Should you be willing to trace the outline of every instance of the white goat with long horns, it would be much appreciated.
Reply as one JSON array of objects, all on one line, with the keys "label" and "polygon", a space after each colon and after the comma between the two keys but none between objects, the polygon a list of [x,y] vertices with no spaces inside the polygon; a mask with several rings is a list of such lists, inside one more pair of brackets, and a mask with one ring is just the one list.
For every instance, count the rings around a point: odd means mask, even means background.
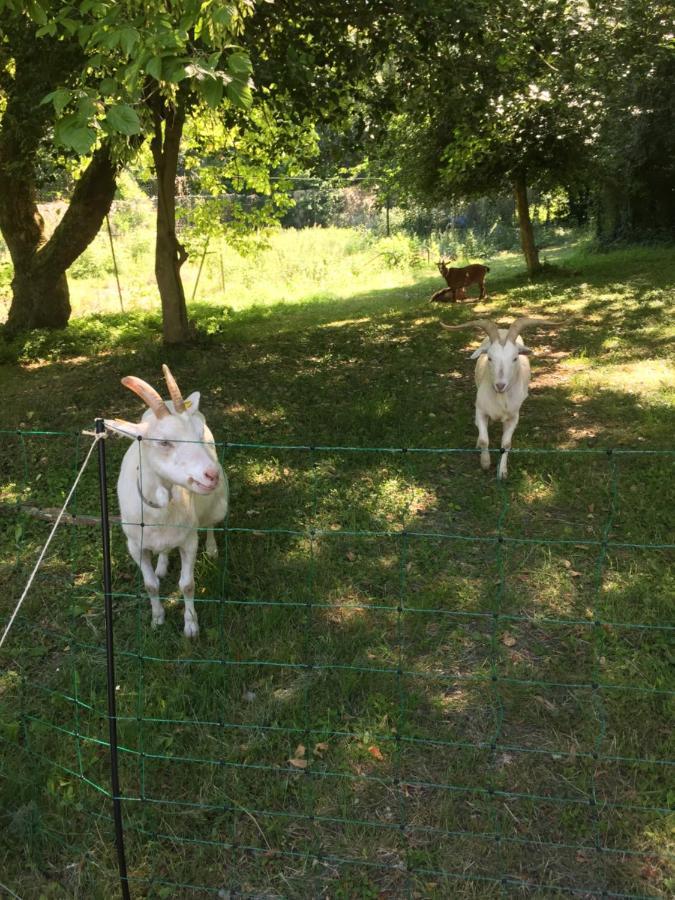
[{"label": "white goat with long horns", "polygon": [[[198,545],[198,529],[207,527],[207,552],[211,555],[218,553],[212,529],[226,516],[228,501],[228,482],[217,457],[213,436],[199,410],[200,393],[194,392],[185,401],[168,367],[162,366],[172,401],[165,402],[153,387],[135,376],[125,376],[121,383],[144,400],[148,407],[139,424],[120,420],[106,420],[106,427],[135,440],[123,458],[117,485],[120,512],[130,554],[140,568],[152,607],[152,625],[157,626],[164,622],[164,610],[159,597],[159,581],[167,572],[169,551],[178,548],[181,558],[180,588],[184,599],[184,634],[194,638],[199,632],[198,619],[194,604],[194,568]],[[152,554],[159,555],[156,569],[152,564]]]},{"label": "white goat with long horns", "polygon": [[530,378],[530,366],[527,357],[533,352],[524,345],[520,332],[526,327],[551,324],[545,320],[527,317],[519,317],[507,329],[498,327],[494,322],[484,319],[473,320],[454,326],[440,324],[449,331],[475,326],[482,329],[488,334],[482,343],[471,355],[470,359],[476,359],[475,379],[477,390],[475,405],[475,421],[478,431],[477,447],[481,449],[480,462],[484,470],[490,469],[489,436],[488,428],[490,420],[503,422],[503,428],[501,445],[502,451],[498,471],[498,479],[507,477],[507,457],[512,444],[512,438],[519,420],[520,409],[528,394]]}]

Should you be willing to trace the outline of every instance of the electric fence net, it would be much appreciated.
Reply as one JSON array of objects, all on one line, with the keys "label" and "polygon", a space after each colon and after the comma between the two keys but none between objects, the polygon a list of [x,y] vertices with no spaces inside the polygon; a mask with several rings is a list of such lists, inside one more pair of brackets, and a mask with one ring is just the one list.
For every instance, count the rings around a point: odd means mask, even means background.
[{"label": "electric fence net", "polygon": [[[473,449],[321,447],[225,443],[217,446],[232,487],[230,514],[218,531],[219,557],[209,560],[200,541],[195,598],[202,633],[192,642],[184,637],[176,560],[162,583],[167,622],[154,630],[140,574],[127,552],[120,521],[111,526],[119,777],[129,891],[134,897],[501,897],[505,896],[666,897],[673,889],[668,800],[672,795],[672,600],[674,592],[672,521],[674,450],[513,450],[508,483],[484,477]],[[4,834],[0,882],[19,895],[36,896],[53,880],[70,896],[100,896],[119,887],[112,817],[97,471],[90,465],[0,657],[0,785]],[[0,624],[4,627],[90,441],[66,432],[0,432]],[[114,484],[126,441],[108,441],[108,478]]]}]

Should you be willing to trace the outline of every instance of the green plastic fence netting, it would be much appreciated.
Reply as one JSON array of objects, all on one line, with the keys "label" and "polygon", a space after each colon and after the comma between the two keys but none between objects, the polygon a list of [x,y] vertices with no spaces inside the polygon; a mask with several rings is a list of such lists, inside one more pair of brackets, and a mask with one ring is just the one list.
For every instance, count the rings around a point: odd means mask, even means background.
[{"label": "green plastic fence netting", "polygon": [[[132,896],[311,897],[669,896],[673,886],[668,838],[673,686],[669,666],[672,633],[673,549],[671,526],[674,452],[625,450],[513,451],[510,482],[501,484],[479,471],[475,450],[282,446],[226,443],[217,445],[232,486],[231,513],[220,531],[217,562],[200,553],[196,576],[201,635],[194,643],[184,639],[176,560],[162,583],[168,619],[162,629],[151,629],[149,603],[117,522],[113,526],[116,686],[122,807]],[[56,884],[68,895],[97,896],[118,887],[111,817],[96,471],[92,465],[0,658],[0,711],[4,846],[1,882],[20,895]],[[49,510],[61,505],[90,440],[61,433],[6,432],[1,435],[2,621],[7,619],[50,527]],[[126,441],[109,442],[109,479],[114,483]]]}]

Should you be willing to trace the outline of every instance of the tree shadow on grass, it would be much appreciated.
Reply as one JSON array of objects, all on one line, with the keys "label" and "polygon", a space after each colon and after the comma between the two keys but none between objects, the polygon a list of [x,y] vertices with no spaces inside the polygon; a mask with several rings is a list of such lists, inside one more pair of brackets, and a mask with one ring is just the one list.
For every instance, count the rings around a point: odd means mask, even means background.
[{"label": "tree shadow on grass", "polygon": [[[115,538],[120,697],[128,753],[124,771],[128,790],[140,792],[147,753],[147,789],[161,797],[222,805],[221,813],[143,807],[139,823],[170,832],[184,817],[182,837],[204,841],[199,858],[208,866],[224,844],[221,829],[268,854],[264,867],[240,852],[232,860],[263,889],[285,868],[268,848],[310,853],[326,839],[334,854],[397,864],[410,852],[421,868],[457,868],[447,852],[450,839],[428,829],[485,831],[497,820],[508,838],[592,846],[593,822],[585,803],[595,777],[604,801],[654,805],[665,787],[651,770],[605,766],[596,776],[588,758],[601,727],[589,691],[533,684],[492,687],[481,679],[493,670],[521,681],[586,682],[600,664],[603,678],[650,685],[662,677],[662,643],[647,636],[638,643],[586,625],[594,604],[608,617],[627,616],[638,601],[648,621],[660,620],[662,607],[652,608],[654,572],[624,561],[601,603],[595,592],[596,545],[608,517],[609,458],[512,454],[510,482],[502,488],[480,471],[474,453],[444,456],[227,447],[224,460],[233,484],[233,506],[227,543],[226,578],[201,558],[197,576],[203,637],[189,646],[180,635],[180,606],[171,609],[163,632],[151,632],[146,602],[119,535]],[[167,353],[154,344],[96,359],[46,364],[22,372],[9,388],[16,420],[79,429],[84,411],[138,418],[138,403],[116,383],[120,375],[135,372],[157,385],[161,361],[168,359],[185,390],[201,388],[209,422],[217,436],[230,442],[324,444],[346,447],[471,447],[474,443],[472,365],[465,359],[477,336],[441,333],[424,284],[406,293],[386,292],[271,316],[239,318],[185,351]],[[544,378],[526,405],[515,441],[516,448],[615,446],[644,436],[648,447],[667,447],[672,440],[666,405],[612,389],[572,401],[571,386]],[[58,633],[37,643],[47,654],[16,659],[34,678],[72,698],[74,674],[83,700],[103,710],[102,658],[90,648],[103,640],[100,617],[64,615],[48,579],[25,613]],[[621,461],[615,532],[628,540],[655,541],[665,535],[664,471],[649,458],[649,465]],[[619,890],[651,881],[632,861],[612,870],[589,860],[579,872],[552,847],[543,852],[526,849],[501,856],[512,876]],[[491,801],[477,816],[474,793],[447,804],[447,785],[578,797],[576,813],[543,809],[521,813],[522,829],[512,826],[515,803]],[[606,809],[616,846],[631,846],[658,857],[659,845],[648,842],[649,822],[627,813],[620,820]],[[604,747],[637,753],[636,734],[625,724],[631,708],[608,702]],[[495,532],[506,499],[503,526],[510,537],[571,541],[505,553],[503,591]],[[35,728],[49,757],[71,764],[78,740]],[[27,694],[34,712],[74,725],[72,700],[50,707],[42,694]],[[578,333],[592,341],[595,328],[582,322],[554,334],[554,349],[572,352]],[[317,775],[306,780],[287,763],[302,743]],[[84,771],[103,784],[106,760],[85,749]],[[407,808],[412,838],[388,840],[400,808]],[[175,875],[187,860],[159,854],[155,875]],[[16,437],[2,454],[3,476],[16,481]],[[35,502],[53,505],[54,484],[35,483]],[[45,449],[27,450],[28,473],[39,472]],[[53,451],[57,469],[72,465],[72,438],[68,448]],[[80,492],[81,509],[96,509],[94,482]],[[473,309],[456,306],[443,311],[450,321],[473,317]],[[105,741],[105,717],[80,720]],[[142,684],[142,712],[161,721],[139,726],[135,718]],[[492,855],[484,854],[481,872],[503,874]],[[456,539],[402,536],[403,530],[455,535]],[[534,362],[541,376],[555,374],[556,360]],[[660,708],[643,705],[643,722],[660,719]],[[662,753],[661,734],[654,729],[649,753]],[[112,472],[127,444],[110,447]],[[459,761],[457,743],[479,745]],[[477,840],[469,836],[464,850],[478,857]],[[60,664],[75,648],[78,656],[65,672]],[[385,876],[370,875],[369,888],[382,887]],[[67,574],[60,573],[66,593],[74,591]],[[506,716],[495,744],[501,703]],[[441,896],[458,884],[441,880]],[[417,739],[398,752],[402,737]],[[515,618],[493,620],[495,610]],[[26,631],[25,649],[37,646]],[[191,727],[195,719],[217,723]],[[323,532],[312,539],[312,522]]]}]

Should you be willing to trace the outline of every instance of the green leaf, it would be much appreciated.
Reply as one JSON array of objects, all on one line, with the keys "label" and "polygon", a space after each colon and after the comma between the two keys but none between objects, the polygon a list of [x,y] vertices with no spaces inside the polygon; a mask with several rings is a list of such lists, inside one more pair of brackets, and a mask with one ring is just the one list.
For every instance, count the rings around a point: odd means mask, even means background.
[{"label": "green leaf", "polygon": [[137,30],[131,27],[126,27],[120,30],[120,44],[123,50],[128,55],[130,56],[136,43],[139,39],[139,34]]},{"label": "green leaf", "polygon": [[64,117],[57,122],[55,128],[55,139],[57,143],[72,149],[81,156],[86,155],[91,149],[95,141],[96,135],[95,130],[82,123],[78,116],[73,114]]},{"label": "green leaf", "polygon": [[228,69],[234,74],[247,76],[251,74],[253,66],[247,54],[241,51],[237,51],[229,55],[227,62]]},{"label": "green leaf", "polygon": [[77,114],[79,122],[86,125],[86,122],[96,114],[96,107],[91,97],[89,96],[84,96],[79,99],[77,104],[78,110]]},{"label": "green leaf", "polygon": [[154,56],[148,61],[145,67],[146,72],[157,80],[161,80],[162,72],[162,58],[158,56]]},{"label": "green leaf", "polygon": [[240,107],[249,107],[252,103],[253,98],[251,88],[247,82],[237,81],[233,81],[226,87],[227,96],[234,105]]},{"label": "green leaf", "polygon": [[56,34],[57,30],[56,24],[53,22],[49,22],[41,27],[36,31],[36,37],[41,37],[46,35],[53,36]]},{"label": "green leaf", "polygon": [[212,16],[214,23],[229,27],[234,19],[236,14],[236,11],[234,6],[228,4],[219,8],[217,8],[213,11]]},{"label": "green leaf", "polygon": [[90,24],[85,24],[80,27],[78,35],[80,46],[85,47],[89,40],[94,29],[94,26]]},{"label": "green leaf", "polygon": [[103,96],[110,96],[114,95],[117,89],[117,82],[112,78],[104,78],[100,83],[99,87],[100,91]]},{"label": "green leaf", "polygon": [[47,14],[40,4],[35,1],[37,0],[30,0],[26,4],[26,9],[30,17],[39,25],[44,26],[47,24],[48,20]]},{"label": "green leaf", "polygon": [[60,115],[71,99],[72,94],[70,90],[64,89],[57,89],[52,96],[52,100],[56,114]]},{"label": "green leaf", "polygon": [[131,135],[140,133],[141,129],[141,124],[138,116],[134,109],[125,104],[119,104],[109,108],[106,113],[106,119],[112,130],[125,135]]},{"label": "green leaf", "polygon": [[187,73],[185,65],[178,61],[173,62],[169,62],[169,64],[165,66],[165,80],[173,83],[177,83],[187,77]]},{"label": "green leaf", "polygon": [[105,47],[112,49],[120,44],[121,32],[118,30],[107,30],[98,39]]},{"label": "green leaf", "polygon": [[208,106],[213,109],[217,108],[221,101],[223,96],[223,82],[217,79],[209,78],[198,82],[198,87]]},{"label": "green leaf", "polygon": [[61,18],[61,23],[65,29],[70,35],[74,35],[78,30],[80,26],[80,23],[68,17]]}]

